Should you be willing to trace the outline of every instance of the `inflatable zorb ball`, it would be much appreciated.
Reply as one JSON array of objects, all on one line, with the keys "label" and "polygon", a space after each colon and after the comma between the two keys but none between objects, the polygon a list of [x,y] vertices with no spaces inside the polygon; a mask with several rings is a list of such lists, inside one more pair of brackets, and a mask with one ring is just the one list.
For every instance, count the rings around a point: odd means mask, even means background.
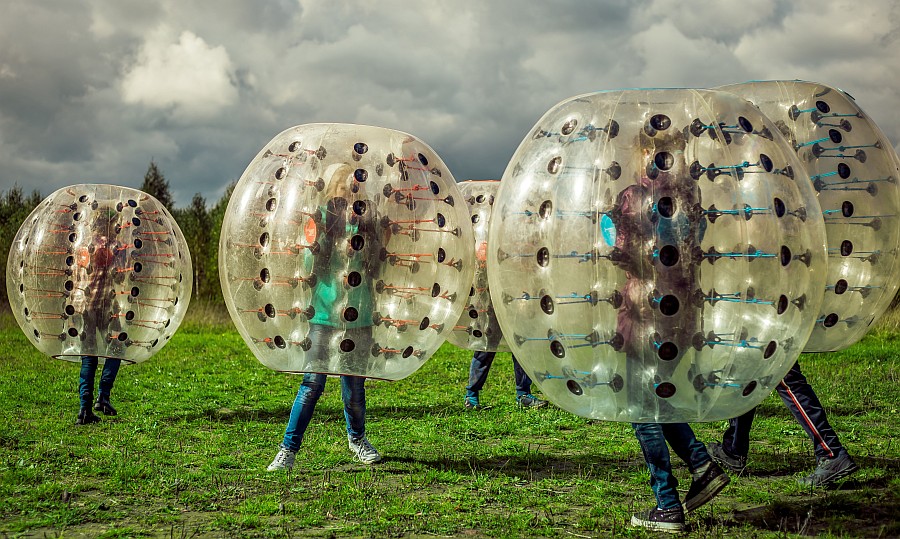
[{"label": "inflatable zorb ball", "polygon": [[457,184],[463,199],[467,204],[471,217],[475,240],[474,247],[475,270],[473,284],[469,291],[468,303],[454,329],[448,336],[448,342],[462,348],[477,351],[509,352],[509,348],[504,339],[492,305],[488,283],[487,262],[488,242],[488,228],[499,181],[475,181],[469,180]]},{"label": "inflatable zorb ball", "polygon": [[55,358],[78,362],[84,356],[121,359],[128,363],[144,362],[165,345],[181,323],[190,300],[192,277],[191,258],[182,232],[167,209],[155,198],[139,190],[109,185],[76,185],[58,190],[41,202],[25,221],[14,238],[7,265],[7,286],[11,307],[18,323],[31,342],[42,352]]},{"label": "inflatable zorb ball", "polygon": [[313,372],[397,380],[415,372],[445,340],[466,304],[473,273],[471,250],[474,240],[467,208],[448,169],[432,149],[410,134],[377,127],[339,124],[311,124],[291,128],[277,135],[250,163],[235,188],[226,212],[220,243],[220,274],[227,307],[240,333],[258,360],[271,369],[286,372]]},{"label": "inflatable zorb ball", "polygon": [[608,420],[642,422],[711,421],[738,416],[763,400],[792,366],[810,334],[818,312],[825,265],[824,226],[813,188],[796,156],[772,122],[748,102],[724,91],[672,89],[615,91],[578,96],[562,102],[545,114],[514,154],[499,185],[489,237],[488,270],[492,298],[507,344],[547,397],[561,407],[581,416]]},{"label": "inflatable zorb ball", "polygon": [[773,120],[795,150],[815,189],[824,215],[828,254],[827,277],[823,288],[824,298],[815,327],[805,348],[804,352],[823,352],[844,349],[859,341],[873,324],[888,308],[900,285],[898,254],[900,245],[900,192],[897,155],[888,139],[848,94],[822,84],[800,81],[762,81],[720,87],[751,101]]}]

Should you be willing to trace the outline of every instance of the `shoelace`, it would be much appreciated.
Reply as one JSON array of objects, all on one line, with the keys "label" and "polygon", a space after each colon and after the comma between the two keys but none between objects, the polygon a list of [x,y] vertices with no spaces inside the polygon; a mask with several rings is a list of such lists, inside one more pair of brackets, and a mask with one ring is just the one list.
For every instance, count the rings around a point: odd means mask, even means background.
[{"label": "shoelace", "polygon": [[377,453],[374,447],[366,438],[356,441],[359,446],[358,453],[363,454],[371,455]]}]

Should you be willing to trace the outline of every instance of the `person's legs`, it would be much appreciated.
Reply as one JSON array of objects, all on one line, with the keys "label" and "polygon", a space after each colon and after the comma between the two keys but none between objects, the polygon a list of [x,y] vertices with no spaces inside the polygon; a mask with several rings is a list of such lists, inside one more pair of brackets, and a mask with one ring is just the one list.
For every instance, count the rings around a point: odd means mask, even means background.
[{"label": "person's legs", "polygon": [[750,441],[750,433],[754,419],[756,408],[754,408],[738,417],[729,419],[729,427],[723,435],[722,446],[728,454],[737,457],[747,457],[749,453]]},{"label": "person's legs", "polygon": [[365,400],[365,378],[356,376],[341,376],[341,384],[342,398],[344,406],[344,413],[348,437],[352,439],[359,439],[365,437],[365,411],[366,407]]},{"label": "person's legs", "polygon": [[723,435],[722,443],[710,442],[708,446],[708,451],[711,457],[719,464],[724,466],[733,472],[740,473],[746,468],[750,442],[750,432],[755,415],[755,407],[740,416],[729,419],[729,426]]},{"label": "person's legs", "polygon": [[829,423],[825,412],[816,394],[802,373],[798,361],[793,366],[778,386],[777,390],[779,395],[794,417],[807,434],[814,445],[814,449],[817,460],[824,458],[832,458],[839,454],[843,449],[837,435]]},{"label": "person's legs", "polygon": [[496,354],[492,352],[476,351],[473,355],[471,363],[468,384],[466,388],[467,396],[477,396],[482,389],[485,383],[493,361]]},{"label": "person's legs", "polygon": [[81,361],[81,367],[79,383],[79,392],[81,408],[88,408],[92,405],[95,377],[99,359],[95,356],[82,356]]},{"label": "person's legs", "polygon": [[99,417],[95,415],[91,409],[91,405],[93,398],[94,385],[98,359],[96,356],[82,356],[81,360],[82,362],[79,381],[79,392],[80,408],[75,425],[82,425],[94,423],[101,421]]},{"label": "person's legs", "polygon": [[513,354],[512,358],[515,378],[516,392],[517,398],[531,393],[532,380],[530,378],[521,366]]},{"label": "person's legs", "polygon": [[539,399],[531,394],[532,380],[521,366],[514,355],[512,357],[515,377],[516,391],[516,401],[519,406],[525,408],[540,408],[547,405],[547,401]]},{"label": "person's legs", "polygon": [[672,473],[669,450],[663,434],[663,426],[655,423],[632,423],[633,427],[649,471],[651,488],[656,498],[656,506],[646,511],[633,514],[631,520],[632,525],[654,530],[671,531],[680,531],[684,529],[684,513],[677,490],[677,480]]},{"label": "person's legs", "polygon": [[681,508],[679,496],[677,489],[678,482],[672,472],[669,449],[664,434],[664,425],[653,423],[632,423],[634,431],[640,445],[647,466],[650,473],[650,484],[657,501],[657,507],[662,510]]},{"label": "person's legs", "polygon": [[492,352],[476,351],[473,356],[470,366],[468,384],[466,387],[465,408],[470,409],[475,409],[481,407],[479,400],[479,394],[485,383],[493,361],[496,354]]},{"label": "person's legs", "polygon": [[121,360],[109,358],[105,360],[99,384],[99,399],[109,400],[116,377],[121,365]]},{"label": "person's legs", "polygon": [[348,447],[353,452],[357,459],[366,464],[373,464],[378,462],[383,458],[365,436],[365,377],[341,376],[342,398],[344,405],[344,413],[347,427]]},{"label": "person's legs", "polygon": [[860,469],[841,444],[837,435],[828,421],[827,416],[816,394],[802,373],[797,361],[777,387],[778,393],[796,420],[805,431],[814,445],[817,466],[813,473],[800,479],[800,485],[811,487],[826,487]]},{"label": "person's legs", "polygon": [[687,464],[692,475],[692,481],[684,501],[683,507],[686,512],[691,512],[712,500],[730,481],[719,465],[712,461],[711,456],[702,442],[697,439],[691,427],[687,423],[662,424],[663,434],[667,443],[671,446],[672,450]]},{"label": "person's legs", "polygon": [[121,364],[121,359],[116,359],[106,358],[99,383],[99,390],[97,399],[94,405],[94,410],[101,411],[104,415],[113,416],[117,415],[117,410],[110,404],[110,397],[112,388]]},{"label": "person's legs", "polygon": [[296,452],[301,445],[304,434],[311,420],[316,404],[323,392],[326,379],[326,375],[320,374],[306,373],[304,377],[293,404],[281,447],[290,451]]},{"label": "person's legs", "polygon": [[692,473],[696,471],[711,460],[704,444],[697,439],[691,427],[686,423],[669,423],[661,425],[663,436],[676,454],[688,465],[689,469]]}]

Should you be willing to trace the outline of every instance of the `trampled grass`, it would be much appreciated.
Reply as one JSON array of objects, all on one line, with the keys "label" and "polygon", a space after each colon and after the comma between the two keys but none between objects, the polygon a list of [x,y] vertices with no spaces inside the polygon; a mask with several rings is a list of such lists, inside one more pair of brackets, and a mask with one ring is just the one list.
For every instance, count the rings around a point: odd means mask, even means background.
[{"label": "trampled grass", "polygon": [[[338,381],[330,379],[292,473],[267,473],[264,468],[275,454],[300,378],[269,371],[257,362],[217,308],[198,309],[167,346],[149,362],[122,368],[112,396],[120,414],[93,426],[75,427],[78,367],[74,364],[45,358],[29,344],[7,312],[0,321],[0,534],[11,537],[294,537],[363,536],[570,537],[647,536],[627,526],[631,513],[653,504],[645,467],[630,425],[581,419],[554,407],[526,412],[515,407],[510,356],[499,355],[482,398],[494,406],[478,413],[464,412],[462,404],[470,353],[445,345],[419,372],[400,382],[367,381],[367,434],[386,459],[373,468],[354,462],[347,448]],[[801,364],[828,409],[830,420],[862,470],[834,490],[810,491],[797,486],[796,478],[813,467],[812,445],[775,395],[766,400],[759,410],[750,465],[715,501],[689,517],[692,537],[789,537],[798,535],[900,537],[900,442],[895,440],[900,406],[900,332],[888,324],[843,353],[803,356]],[[693,425],[703,441],[718,440],[725,422]],[[676,458],[676,473],[686,487],[689,473]]]}]

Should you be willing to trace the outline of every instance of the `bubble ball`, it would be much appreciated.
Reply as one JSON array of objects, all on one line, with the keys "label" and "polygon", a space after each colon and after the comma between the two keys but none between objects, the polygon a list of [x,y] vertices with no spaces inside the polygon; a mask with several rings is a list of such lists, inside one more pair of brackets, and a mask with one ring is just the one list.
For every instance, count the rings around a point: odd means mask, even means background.
[{"label": "bubble ball", "polygon": [[825,263],[824,224],[814,191],[796,156],[773,123],[747,101],[721,90],[645,89],[588,94],[565,100],[548,111],[518,147],[501,180],[489,233],[488,272],[493,305],[509,347],[544,394],[557,405],[582,417],[631,422],[711,421],[737,416],[763,401],[794,363],[812,330],[821,300]]},{"label": "bubble ball", "polygon": [[474,270],[471,249],[474,239],[468,212],[449,170],[430,147],[412,135],[379,127],[342,124],[309,124],[286,129],[267,144],[251,162],[235,187],[226,211],[220,243],[220,277],[228,310],[244,340],[261,363],[276,371],[352,375],[391,380],[401,379],[417,370],[445,340],[466,304]]},{"label": "bubble ball", "polygon": [[796,151],[815,188],[824,216],[827,241],[827,277],[823,288],[824,298],[815,327],[804,352],[826,352],[847,348],[861,339],[872,325],[888,308],[900,285],[900,217],[899,160],[891,144],[874,122],[846,92],[819,83],[800,81],[760,81],[727,86],[719,89],[734,93],[754,103],[774,122]]},{"label": "bubble ball", "polygon": [[80,362],[82,355],[120,359],[130,364],[146,361],[167,343],[182,321],[190,301],[192,277],[191,259],[185,239],[174,218],[160,202],[150,195],[135,189],[110,185],[89,184],[61,188],[44,199],[26,219],[14,238],[7,265],[7,287],[10,304],[19,325],[37,349],[54,358]]},{"label": "bubble ball", "polygon": [[487,238],[492,209],[499,182],[488,180],[479,181],[469,180],[457,184],[463,199],[467,203],[474,232],[474,253],[475,265],[474,282],[469,292],[468,303],[447,340],[453,345],[470,350],[481,351],[508,352],[509,348],[504,339],[491,302],[486,266],[488,247]]}]

